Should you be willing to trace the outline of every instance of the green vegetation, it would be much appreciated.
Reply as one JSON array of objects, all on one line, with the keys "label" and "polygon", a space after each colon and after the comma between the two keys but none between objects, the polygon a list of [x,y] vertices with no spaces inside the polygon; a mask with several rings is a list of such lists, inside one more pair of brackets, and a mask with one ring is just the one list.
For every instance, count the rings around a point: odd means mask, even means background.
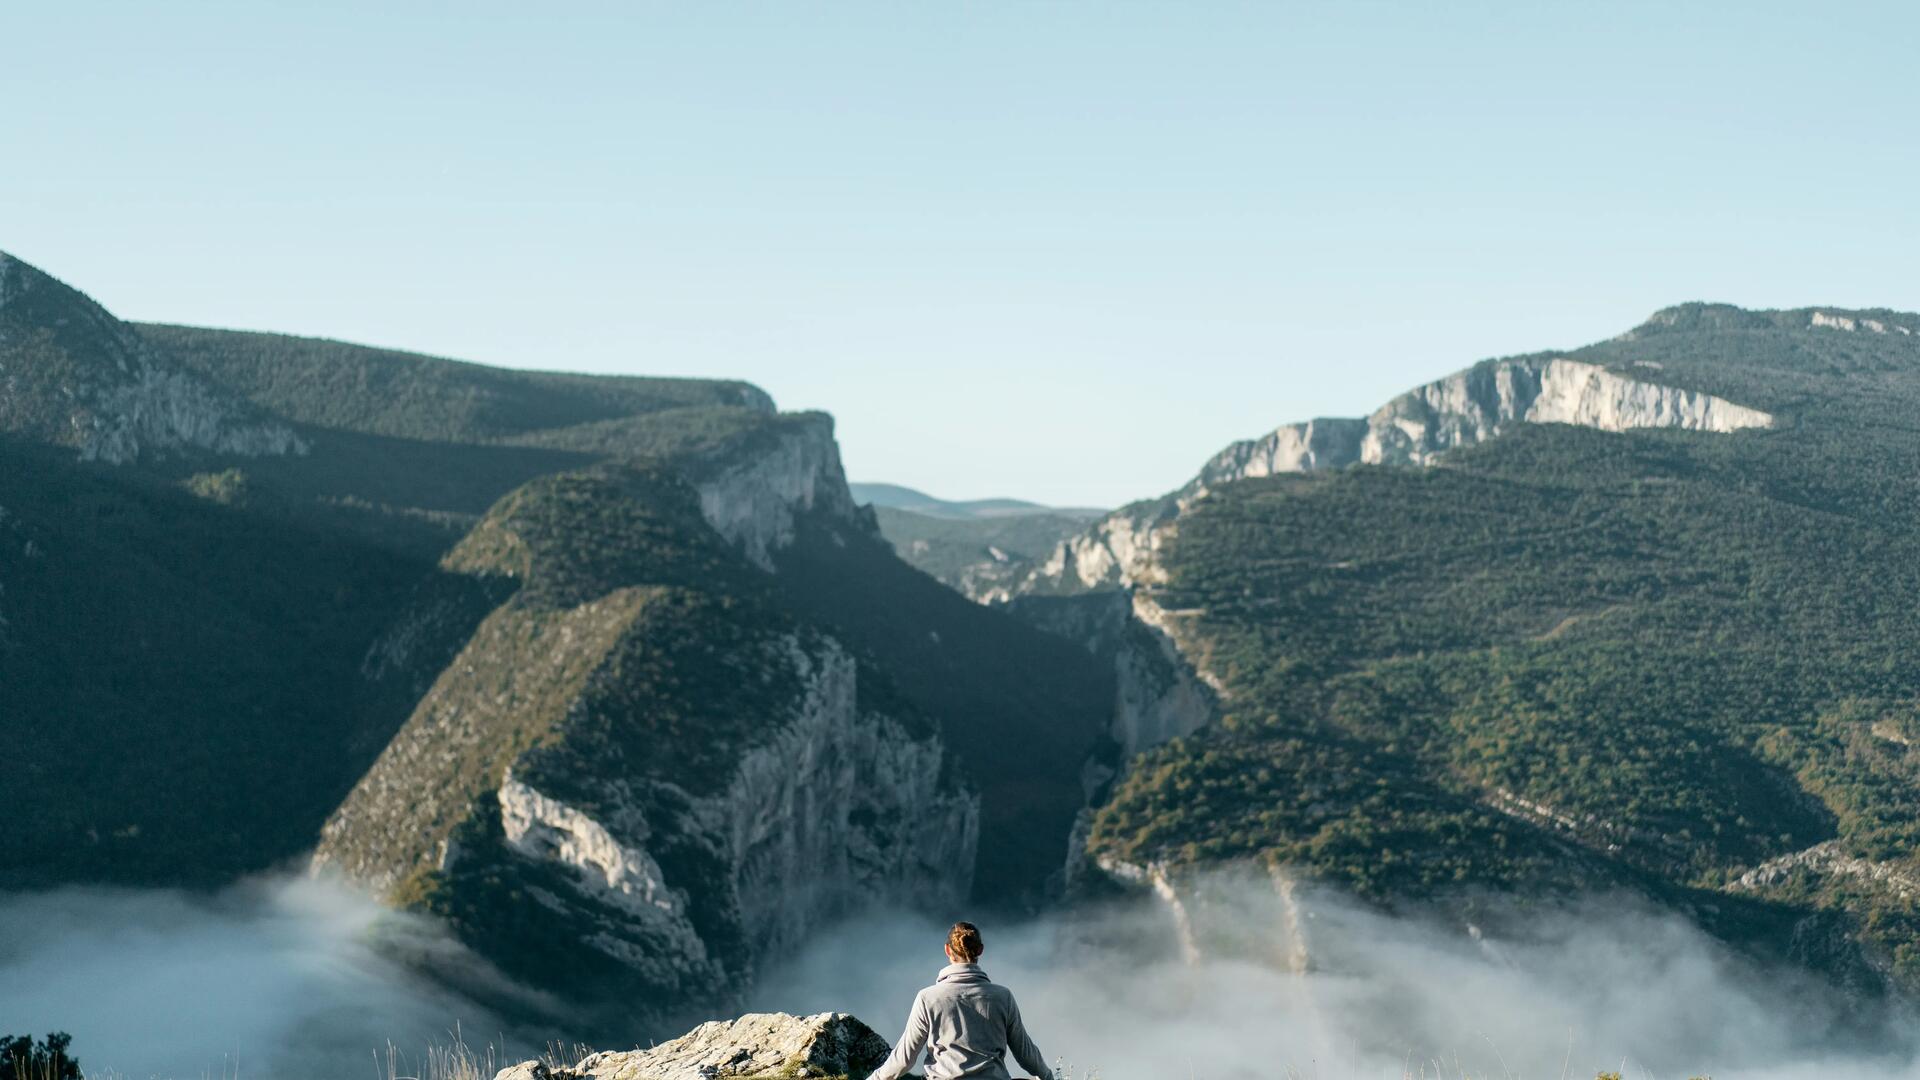
[{"label": "green vegetation", "polygon": [[[526,483],[608,458],[647,459],[698,476],[823,417],[775,415],[765,395],[744,383],[513,372],[332,342],[121,323],[78,292],[16,261],[9,261],[0,343],[11,392],[0,396],[0,682],[7,690],[0,726],[22,792],[0,837],[0,887],[87,881],[214,883],[298,855],[469,638],[516,584],[496,573],[441,570],[439,561],[499,498]],[[191,450],[164,450],[119,468],[76,462],[70,448],[90,387],[117,388],[144,366],[167,379],[204,380],[209,398],[299,424],[310,453],[240,459]],[[648,556],[645,537],[600,533],[568,554],[575,577]],[[710,535],[696,515],[665,526]]]},{"label": "green vegetation", "polygon": [[265,867],[310,845],[314,830],[397,728],[433,675],[497,598],[483,582],[438,571],[430,559],[397,553],[344,532],[318,530],[272,507],[223,505],[139,472],[75,464],[65,452],[0,440],[0,684],[6,688],[0,731],[10,759],[7,828],[0,830],[0,887],[43,886],[77,880],[202,883]]},{"label": "green vegetation", "polygon": [[[798,440],[818,446],[832,437],[824,414],[776,414],[765,394],[742,382],[524,373],[309,338],[121,323],[81,294],[16,261],[10,263],[0,357],[15,392],[0,400],[0,720],[23,799],[0,837],[0,887],[87,881],[214,883],[300,854],[413,712],[476,694],[501,716],[470,731],[510,734],[458,750],[455,774],[419,801],[443,837],[510,762],[549,739],[591,678],[612,716],[647,720],[650,759],[688,769],[714,766],[739,731],[766,719],[755,644],[777,633],[835,633],[862,663],[861,702],[919,730],[936,724],[978,761],[988,786],[1008,789],[981,886],[1009,898],[1037,891],[1056,864],[1076,802],[1075,770],[1104,707],[1099,674],[1078,651],[973,606],[898,562],[859,516],[807,522],[811,554],[789,553],[794,572],[773,578],[744,562],[707,527],[687,483],[709,481]],[[120,468],[74,461],[68,385],[117,379],[138,359],[173,379],[202,380],[214,399],[296,427],[309,452],[242,459],[184,449],[151,454]],[[1033,731],[1040,752],[1003,771],[997,762]],[[424,895],[428,881],[406,873],[402,887]]]},{"label": "green vegetation", "polygon": [[729,407],[766,414],[773,404],[755,387],[736,381],[585,375],[511,370],[327,340],[284,335],[149,324],[136,327],[140,335],[210,381],[289,421],[318,428],[438,442],[487,443],[667,411]]},{"label": "green vegetation", "polygon": [[78,1059],[70,1054],[71,1037],[65,1033],[51,1033],[36,1041],[31,1035],[14,1036],[0,1033],[0,1080],[81,1080],[82,1075]]},{"label": "green vegetation", "polygon": [[1227,686],[1222,723],[1196,737],[1146,754],[1095,823],[1094,850],[1134,860],[1275,857],[1375,896],[1429,895],[1453,886],[1521,889],[1607,879],[1703,893],[1738,889],[1799,911],[1834,910],[1853,922],[1879,967],[1920,988],[1913,945],[1920,914],[1903,890],[1854,872],[1806,870],[1779,883],[1736,886],[1743,871],[1831,839],[1843,854],[1920,876],[1911,736],[1920,686],[1920,438],[1920,346],[1903,336],[1806,329],[1807,313],[1760,316],[1692,306],[1575,357],[1777,411],[1777,429],[1725,435],[1524,427],[1423,470],[1371,467],[1228,484],[1183,517],[1154,600],[1176,615],[1184,648]]},{"label": "green vegetation", "polygon": [[977,597],[990,588],[1016,583],[1037,562],[1046,558],[1058,543],[1084,530],[1086,518],[1046,512],[1008,514],[983,517],[941,517],[877,505],[875,512],[881,533],[903,560],[962,593]]}]

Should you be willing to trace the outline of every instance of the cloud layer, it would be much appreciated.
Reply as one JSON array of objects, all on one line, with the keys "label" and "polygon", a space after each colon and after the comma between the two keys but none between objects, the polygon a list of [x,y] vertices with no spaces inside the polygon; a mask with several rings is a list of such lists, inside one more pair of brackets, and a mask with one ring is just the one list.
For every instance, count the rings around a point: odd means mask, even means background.
[{"label": "cloud layer", "polygon": [[133,1078],[385,1077],[388,1042],[400,1052],[402,1076],[413,1070],[428,1045],[451,1043],[455,1030],[482,1047],[506,1029],[491,1013],[414,975],[390,958],[397,954],[455,956],[458,949],[423,923],[386,912],[364,898],[323,882],[301,878],[243,885],[209,898],[169,891],[74,889],[0,897],[0,1032],[67,1030],[75,1036],[73,1050],[91,1077],[108,1071]]},{"label": "cloud layer", "polygon": [[[1182,913],[1144,896],[1013,923],[985,922],[988,972],[1016,990],[1033,1034],[1050,1057],[1107,1080],[1398,1077],[1584,1078],[1623,1067],[1629,1077],[1920,1078],[1901,1024],[1861,1025],[1857,1009],[1801,975],[1762,969],[1729,953],[1675,917],[1620,902],[1540,911],[1483,935],[1360,909],[1331,897],[1303,892],[1293,904],[1264,876],[1217,876],[1188,891]],[[0,897],[0,1030],[69,1030],[89,1074],[131,1077],[386,1078],[388,1046],[399,1051],[398,1075],[418,1075],[424,1050],[462,1033],[470,1046],[507,1042],[508,1061],[540,1043],[478,1005],[410,972],[400,955],[484,977],[478,963],[425,922],[394,914],[334,885],[302,879],[248,884],[209,898],[164,891],[71,890]],[[746,1005],[757,1010],[852,1012],[894,1038],[913,994],[942,965],[946,918],[875,912],[819,934],[798,953],[769,965]],[[497,1002],[505,988],[494,982],[483,998]]]},{"label": "cloud layer", "polygon": [[[1920,1076],[1909,1047],[1888,1029],[1844,1037],[1834,1034],[1849,1005],[1798,973],[1765,971],[1733,955],[1677,918],[1621,903],[1599,902],[1531,915],[1503,927],[1501,940],[1363,910],[1326,896],[1305,895],[1293,911],[1263,879],[1249,876],[1209,883],[1182,913],[1191,938],[1184,947],[1173,911],[1142,901],[1004,927],[986,925],[988,973],[1015,988],[1030,1029],[1048,1056],[1106,1080],[1270,1080],[1281,1077],[1588,1077],[1622,1068],[1631,1077],[1887,1078]],[[753,1004],[788,1011],[848,1010],[895,1038],[914,992],[944,963],[945,922],[895,915],[840,927],[767,974]],[[1296,975],[1303,944],[1312,969]]]}]

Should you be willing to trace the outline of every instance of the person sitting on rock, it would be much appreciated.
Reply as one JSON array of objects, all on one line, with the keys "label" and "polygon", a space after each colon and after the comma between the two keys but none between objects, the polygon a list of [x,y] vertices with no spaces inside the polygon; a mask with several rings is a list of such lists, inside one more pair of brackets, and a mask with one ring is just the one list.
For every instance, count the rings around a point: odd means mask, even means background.
[{"label": "person sitting on rock", "polygon": [[917,993],[904,1032],[887,1059],[867,1080],[900,1080],[926,1049],[928,1056],[925,1080],[1011,1080],[1002,1058],[1010,1051],[1020,1065],[1039,1080],[1054,1080],[1041,1052],[1028,1035],[1011,991],[990,981],[977,962],[984,950],[980,932],[972,923],[960,922],[953,925],[945,948],[950,964],[939,972],[935,984]]}]

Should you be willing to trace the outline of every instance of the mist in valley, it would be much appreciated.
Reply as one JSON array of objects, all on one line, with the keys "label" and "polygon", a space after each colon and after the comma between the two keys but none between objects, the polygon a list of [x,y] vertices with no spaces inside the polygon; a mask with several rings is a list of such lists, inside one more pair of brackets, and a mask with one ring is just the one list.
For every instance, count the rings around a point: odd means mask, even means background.
[{"label": "mist in valley", "polygon": [[[1179,913],[1145,894],[1014,923],[982,916],[988,973],[1015,989],[1035,1040],[1076,1078],[1432,1077],[1590,1077],[1605,1069],[1636,1077],[1920,1077],[1912,1046],[1890,1022],[1860,1033],[1856,1009],[1799,973],[1765,970],[1731,954],[1677,918],[1619,901],[1541,912],[1504,924],[1497,939],[1411,918],[1390,917],[1308,891],[1289,902],[1260,875],[1198,882]],[[485,968],[426,922],[394,914],[340,887],[303,878],[246,884],[209,898],[159,891],[65,890],[0,898],[0,1030],[68,1030],[88,1074],[136,1077],[378,1077],[420,1074],[427,1049],[461,1038],[508,1061],[531,1055],[549,1033],[515,1028],[497,1013],[412,972],[422,962],[486,981]],[[816,934],[795,954],[771,961],[745,1004],[752,1011],[850,1011],[893,1040],[914,994],[941,967],[946,916],[872,912]],[[499,1003],[513,992],[494,980],[479,997]]]},{"label": "mist in valley", "polygon": [[[1179,912],[1143,898],[1000,928],[987,925],[983,968],[1016,991],[1030,1030],[1050,1059],[1105,1078],[1443,1077],[1585,1078],[1616,1070],[1630,1077],[1920,1077],[1911,1045],[1892,1023],[1872,1022],[1861,1032],[1858,1012],[1831,990],[1799,972],[1765,970],[1733,954],[1678,918],[1625,901],[1595,902],[1506,920],[1499,939],[1418,919],[1387,916],[1320,893],[1285,900],[1258,874],[1201,882]],[[842,925],[763,978],[755,1006],[788,1011],[850,1010],[895,1039],[913,995],[942,966],[945,924],[936,920],[897,915]]]},{"label": "mist in valley", "polygon": [[68,888],[47,892],[0,896],[0,1033],[67,1031],[74,1036],[72,1052],[89,1076],[186,1078],[379,1077],[417,1073],[426,1050],[463,1036],[469,1044],[506,1043],[512,1053],[536,1043],[484,1007],[413,972],[399,957],[421,964],[458,965],[484,980],[484,967],[426,921],[397,914],[335,884],[298,877],[247,882],[210,896],[173,891]]}]

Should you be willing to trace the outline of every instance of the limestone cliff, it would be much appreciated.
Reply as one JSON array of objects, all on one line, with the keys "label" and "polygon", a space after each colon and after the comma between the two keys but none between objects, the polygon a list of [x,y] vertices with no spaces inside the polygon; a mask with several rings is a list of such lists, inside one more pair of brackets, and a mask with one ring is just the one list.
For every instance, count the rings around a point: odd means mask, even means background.
[{"label": "limestone cliff", "polygon": [[1172,538],[1171,526],[1182,511],[1211,488],[1240,479],[1366,464],[1429,466],[1448,451],[1492,439],[1514,425],[1559,423],[1616,432],[1646,428],[1725,433],[1772,425],[1771,415],[1709,394],[1641,378],[1633,367],[1625,371],[1563,357],[1529,357],[1486,362],[1402,394],[1365,418],[1326,418],[1285,425],[1261,438],[1233,443],[1210,459],[1190,482],[1164,499],[1124,507],[1063,544],[1027,579],[1024,592],[1052,592],[1156,582],[1155,553]]},{"label": "limestone cliff", "polygon": [[1637,379],[1602,366],[1564,358],[1528,358],[1483,364],[1403,394],[1363,420],[1322,420],[1284,426],[1264,438],[1234,444],[1208,462],[1195,482],[1199,488],[1237,479],[1361,463],[1427,465],[1443,452],[1493,438],[1513,423],[1561,423],[1615,432],[1649,428],[1720,432],[1770,426],[1772,418],[1765,413],[1704,393]]},{"label": "limestone cliff", "polygon": [[821,921],[868,903],[944,905],[968,894],[974,862],[979,810],[931,724],[870,685],[878,679],[831,636],[778,613],[756,588],[759,575],[700,515],[708,501],[673,475],[612,468],[546,479],[508,498],[447,560],[451,570],[512,575],[520,589],[484,622],[325,828],[313,864],[375,889],[395,902],[435,912],[511,974],[652,1021],[729,998],[747,984],[760,958],[787,947]]},{"label": "limestone cliff", "polygon": [[1218,714],[1218,692],[1179,650],[1172,620],[1144,594],[1114,590],[1072,595],[1017,597],[1009,603],[1009,611],[1030,624],[1083,646],[1111,675],[1113,691],[1108,735],[1119,756],[1118,760],[1096,759],[1087,766],[1086,783],[1088,798],[1096,797],[1119,763],[1152,746],[1200,729]]},{"label": "limestone cliff", "polygon": [[84,459],[119,464],[187,448],[247,456],[305,453],[308,445],[288,427],[221,391],[184,368],[87,297],[26,264],[0,253],[0,430],[72,448]]},{"label": "limestone cliff", "polygon": [[753,442],[746,453],[735,453],[723,461],[706,464],[694,470],[702,514],[714,529],[739,547],[753,564],[772,571],[774,553],[793,544],[797,517],[816,511],[844,520],[862,522],[871,530],[871,519],[863,515],[849,492],[830,416],[811,412],[787,417],[767,435]]}]

